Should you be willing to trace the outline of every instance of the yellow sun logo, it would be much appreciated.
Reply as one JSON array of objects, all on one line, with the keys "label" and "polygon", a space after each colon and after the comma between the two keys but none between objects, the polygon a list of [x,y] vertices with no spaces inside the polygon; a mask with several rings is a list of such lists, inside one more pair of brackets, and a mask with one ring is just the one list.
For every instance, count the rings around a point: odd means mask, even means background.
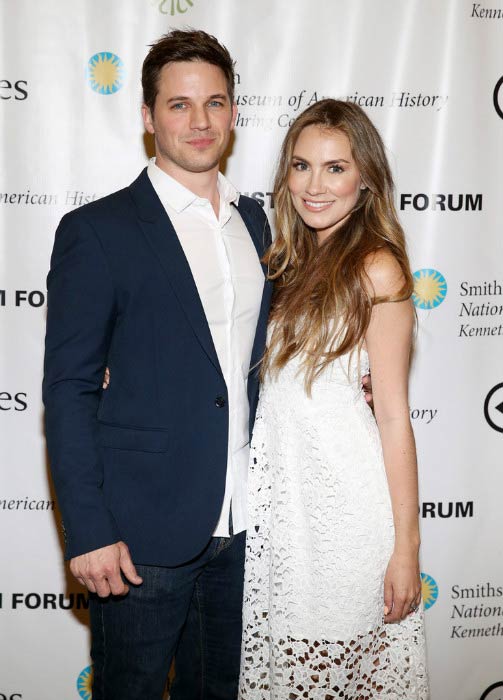
[{"label": "yellow sun logo", "polygon": [[88,666],[81,672],[77,680],[77,690],[80,697],[84,700],[92,700],[92,683],[93,677],[92,670],[92,666]]},{"label": "yellow sun logo", "polygon": [[438,306],[445,299],[447,292],[447,282],[441,273],[433,269],[422,269],[414,272],[414,291],[412,297],[415,306],[422,309],[431,309]]},{"label": "yellow sun logo", "polygon": [[122,60],[114,54],[109,52],[99,52],[90,58],[87,67],[87,75],[90,86],[94,91],[104,95],[109,95],[115,93],[122,87],[124,78],[124,69]]},{"label": "yellow sun logo", "polygon": [[438,586],[436,582],[430,575],[421,572],[421,578],[422,596],[425,610],[431,607],[436,601],[438,597]]}]

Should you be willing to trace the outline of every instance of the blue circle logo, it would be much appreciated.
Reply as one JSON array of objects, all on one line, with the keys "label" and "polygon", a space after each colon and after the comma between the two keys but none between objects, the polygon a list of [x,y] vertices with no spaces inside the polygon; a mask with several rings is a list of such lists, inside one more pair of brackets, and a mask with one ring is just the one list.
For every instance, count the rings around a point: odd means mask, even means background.
[{"label": "blue circle logo", "polygon": [[77,690],[80,697],[84,700],[92,700],[92,681],[93,677],[92,672],[92,666],[89,666],[82,670],[82,671],[78,677],[77,682]]},{"label": "blue circle logo", "polygon": [[426,610],[433,606],[437,600],[439,591],[438,586],[436,582],[429,574],[421,573],[421,577],[422,597],[425,611]]},{"label": "blue circle logo", "polygon": [[441,305],[447,294],[447,284],[446,280],[442,274],[436,270],[432,269],[422,269],[417,271],[413,274],[414,282],[414,291],[412,295],[412,299],[416,307],[423,309],[431,309]]},{"label": "blue circle logo", "polygon": [[91,88],[96,92],[103,95],[109,95],[115,93],[122,87],[124,79],[124,65],[121,59],[115,54],[108,52],[99,52],[90,58],[87,67],[87,77]]}]

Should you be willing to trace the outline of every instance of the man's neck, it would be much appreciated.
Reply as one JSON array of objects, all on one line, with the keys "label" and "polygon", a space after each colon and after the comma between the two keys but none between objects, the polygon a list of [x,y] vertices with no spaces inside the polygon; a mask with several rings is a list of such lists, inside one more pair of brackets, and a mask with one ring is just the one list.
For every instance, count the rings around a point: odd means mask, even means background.
[{"label": "man's neck", "polygon": [[178,167],[174,164],[163,159],[156,155],[156,165],[174,179],[189,190],[199,197],[207,199],[211,204],[218,219],[219,212],[220,200],[218,189],[218,176],[219,170],[218,165],[208,171],[198,173],[191,172]]}]

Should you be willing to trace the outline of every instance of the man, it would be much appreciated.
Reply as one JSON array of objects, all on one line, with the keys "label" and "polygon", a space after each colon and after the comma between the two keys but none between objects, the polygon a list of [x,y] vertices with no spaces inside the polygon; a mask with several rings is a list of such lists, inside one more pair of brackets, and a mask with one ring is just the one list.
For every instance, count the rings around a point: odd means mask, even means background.
[{"label": "man", "polygon": [[[226,49],[205,32],[174,30],[153,45],[143,64],[143,117],[146,130],[154,136],[156,157],[129,187],[65,215],[58,228],[48,280],[48,312],[44,388],[47,439],[54,481],[63,517],[67,556],[73,575],[89,589],[94,673],[93,700],[160,700],[171,662],[176,652],[176,678],[171,693],[172,700],[236,698],[239,667],[248,442],[258,394],[257,364],[263,352],[271,288],[259,261],[271,239],[266,217],[257,202],[239,195],[218,169],[236,119],[233,63]],[[105,393],[101,388],[105,366],[110,367],[111,383]]]}]

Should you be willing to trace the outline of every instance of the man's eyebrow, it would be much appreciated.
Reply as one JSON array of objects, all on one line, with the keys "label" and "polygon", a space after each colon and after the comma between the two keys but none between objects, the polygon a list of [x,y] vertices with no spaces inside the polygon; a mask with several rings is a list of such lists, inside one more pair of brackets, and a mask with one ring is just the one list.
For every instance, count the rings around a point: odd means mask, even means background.
[{"label": "man's eyebrow", "polygon": [[[168,103],[175,102],[191,101],[191,98],[189,96],[179,95],[169,98],[167,101]],[[218,99],[225,100],[229,97],[224,93],[219,93],[208,96],[206,99],[209,100]]]},{"label": "man's eyebrow", "polygon": [[186,101],[190,99],[189,97],[181,95],[177,96],[175,96],[167,100],[168,103],[173,102],[177,102]]}]

